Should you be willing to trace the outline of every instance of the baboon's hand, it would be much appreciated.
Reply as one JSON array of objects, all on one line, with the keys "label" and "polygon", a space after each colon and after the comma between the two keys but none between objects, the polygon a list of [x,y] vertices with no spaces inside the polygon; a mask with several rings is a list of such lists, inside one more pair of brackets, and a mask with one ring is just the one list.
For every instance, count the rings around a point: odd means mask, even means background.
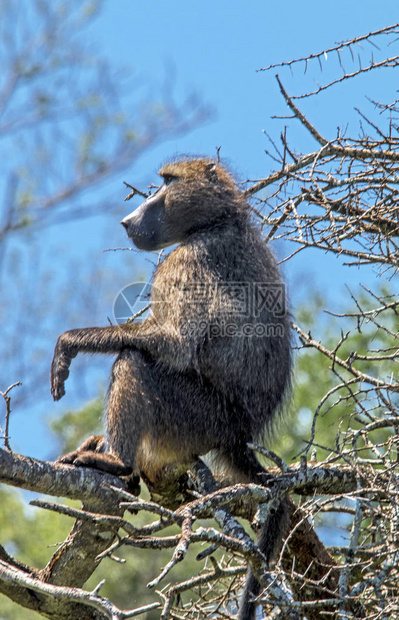
[{"label": "baboon's hand", "polygon": [[55,348],[54,355],[51,367],[51,393],[55,401],[60,400],[65,393],[65,382],[69,375],[69,367],[72,359],[76,356],[77,352],[67,345],[66,333],[59,337]]}]

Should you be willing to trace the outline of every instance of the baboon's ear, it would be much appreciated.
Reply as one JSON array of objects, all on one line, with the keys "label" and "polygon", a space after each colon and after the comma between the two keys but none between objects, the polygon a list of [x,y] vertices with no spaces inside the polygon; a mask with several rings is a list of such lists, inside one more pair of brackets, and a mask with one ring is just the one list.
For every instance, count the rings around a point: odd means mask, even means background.
[{"label": "baboon's ear", "polygon": [[208,179],[212,182],[216,182],[218,181],[218,177],[217,173],[216,164],[215,162],[212,162],[206,165],[206,175]]}]

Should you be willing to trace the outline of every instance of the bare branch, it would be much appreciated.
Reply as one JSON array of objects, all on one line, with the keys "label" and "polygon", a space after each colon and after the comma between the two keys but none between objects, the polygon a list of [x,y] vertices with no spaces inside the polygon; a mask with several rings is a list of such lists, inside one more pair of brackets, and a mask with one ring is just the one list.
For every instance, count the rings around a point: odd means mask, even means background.
[{"label": "bare branch", "polygon": [[[11,452],[11,449],[9,441],[10,437],[9,436],[9,427],[11,411],[11,398],[8,394],[14,387],[22,385],[22,382],[17,382],[7,388],[4,392],[0,392],[0,396],[4,399],[6,406],[5,424],[4,437],[4,444],[6,449]],[[0,426],[0,433],[3,432]]]},{"label": "bare branch", "polygon": [[319,59],[324,58],[332,52],[339,52],[346,48],[351,47],[364,41],[371,41],[372,37],[384,34],[399,32],[399,23],[398,23],[391,26],[385,27],[376,31],[371,32],[365,35],[359,36],[334,46],[321,51],[322,52],[315,53],[286,62],[275,63],[263,68],[259,69],[259,71],[268,71],[268,70],[280,67],[290,67],[298,63],[303,63],[307,64],[314,59]]},{"label": "bare branch", "polygon": [[25,573],[15,568],[10,568],[0,559],[0,581],[27,588],[42,595],[49,596],[55,601],[71,603],[72,602],[77,602],[100,611],[105,617],[111,620],[120,620],[133,617],[159,607],[159,603],[154,603],[137,609],[126,611],[121,611],[107,599],[99,596],[97,591],[89,592],[76,588],[52,585],[31,577]]}]

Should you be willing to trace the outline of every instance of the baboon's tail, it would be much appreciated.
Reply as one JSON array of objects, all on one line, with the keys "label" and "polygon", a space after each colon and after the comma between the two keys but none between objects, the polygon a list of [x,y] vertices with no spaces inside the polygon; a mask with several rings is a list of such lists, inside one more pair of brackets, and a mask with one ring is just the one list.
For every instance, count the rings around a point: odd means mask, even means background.
[{"label": "baboon's tail", "polygon": [[[282,542],[287,533],[289,521],[287,499],[284,498],[277,503],[275,507],[272,507],[268,518],[261,531],[259,538],[258,545],[265,557],[268,564],[275,559],[281,548]],[[256,612],[257,603],[254,601],[261,591],[261,586],[249,567],[245,588],[242,596],[238,620],[255,620]]]}]

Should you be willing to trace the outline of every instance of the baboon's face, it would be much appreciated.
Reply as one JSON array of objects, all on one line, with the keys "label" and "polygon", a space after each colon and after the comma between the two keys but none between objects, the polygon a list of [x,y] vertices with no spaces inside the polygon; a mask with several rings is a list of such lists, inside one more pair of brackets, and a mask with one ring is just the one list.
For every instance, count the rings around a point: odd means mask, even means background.
[{"label": "baboon's face", "polygon": [[234,193],[234,183],[222,167],[210,160],[204,159],[193,159],[170,164],[163,167],[159,173],[163,180],[162,185],[134,211],[123,219],[122,223],[126,230],[129,237],[139,249],[150,251],[158,250],[167,246],[184,241],[192,233],[210,228],[214,222],[226,216],[231,209],[226,199]]},{"label": "baboon's face", "polygon": [[165,198],[168,188],[168,184],[164,181],[157,191],[148,198],[134,211],[123,219],[121,223],[125,228],[129,237],[139,249],[150,251],[158,250],[175,242],[169,232],[169,228],[167,224],[165,205]]}]

